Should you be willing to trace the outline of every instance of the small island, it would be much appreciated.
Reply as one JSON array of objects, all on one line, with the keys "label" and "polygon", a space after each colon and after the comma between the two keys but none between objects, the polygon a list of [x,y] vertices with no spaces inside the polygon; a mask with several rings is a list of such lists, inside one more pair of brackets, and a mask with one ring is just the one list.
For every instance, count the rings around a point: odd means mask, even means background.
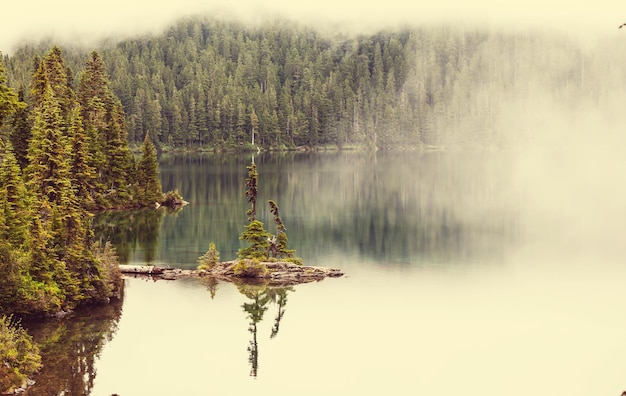
[{"label": "small island", "polygon": [[198,269],[188,270],[176,268],[152,266],[119,265],[123,274],[150,275],[156,279],[175,280],[183,278],[204,277],[211,277],[230,282],[243,280],[247,283],[263,282],[271,286],[290,286],[322,280],[327,277],[340,277],[345,274],[339,269],[326,267],[298,265],[287,261],[249,262],[244,262],[243,267],[248,268],[258,268],[258,272],[247,271],[241,272],[242,265],[240,260],[234,260],[215,264],[208,269]]}]

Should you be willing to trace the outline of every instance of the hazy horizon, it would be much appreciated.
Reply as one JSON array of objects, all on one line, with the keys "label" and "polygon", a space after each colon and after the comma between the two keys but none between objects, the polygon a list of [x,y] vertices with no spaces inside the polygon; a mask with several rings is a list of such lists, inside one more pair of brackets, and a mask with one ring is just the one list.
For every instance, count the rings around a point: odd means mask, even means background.
[{"label": "hazy horizon", "polygon": [[30,0],[22,2],[15,2],[5,8],[0,37],[0,53],[11,54],[19,45],[50,38],[63,44],[70,43],[92,45],[105,38],[118,38],[149,33],[157,33],[182,18],[191,16],[214,15],[224,18],[235,18],[251,22],[277,17],[284,18],[318,26],[348,30],[373,29],[425,24],[448,24],[509,30],[538,28],[563,32],[579,38],[585,38],[624,33],[616,28],[624,21],[616,14],[620,7],[607,0],[586,4],[577,4],[560,0],[547,3],[535,1],[519,1],[502,3],[494,0],[480,0],[469,3],[456,0],[444,0],[436,2],[417,1],[409,5],[403,0],[373,1],[342,0],[338,1],[321,0],[311,3],[296,3],[283,0],[262,1],[254,0],[240,0],[236,4],[222,0],[179,0],[175,2],[160,0],[127,2],[120,0],[82,2],[77,0],[61,0],[54,2],[39,0]]}]

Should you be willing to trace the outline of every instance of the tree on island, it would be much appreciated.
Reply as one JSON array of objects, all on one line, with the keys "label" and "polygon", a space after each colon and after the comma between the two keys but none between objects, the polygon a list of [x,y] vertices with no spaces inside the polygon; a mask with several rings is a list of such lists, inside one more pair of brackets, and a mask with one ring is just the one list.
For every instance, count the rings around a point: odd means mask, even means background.
[{"label": "tree on island", "polygon": [[270,241],[270,248],[271,254],[275,257],[281,257],[294,258],[295,250],[288,249],[288,240],[286,232],[286,228],[280,216],[279,211],[278,205],[273,200],[269,200],[268,203],[270,207],[270,211],[274,217],[274,221],[276,225],[276,235]]},{"label": "tree on island", "polygon": [[256,203],[258,192],[258,173],[256,169],[256,165],[253,161],[253,163],[247,167],[248,171],[248,177],[246,180],[246,189],[245,194],[249,203],[251,204],[251,208],[245,213],[248,215],[248,221],[252,222],[256,220]]},{"label": "tree on island", "polygon": [[[264,262],[282,260],[301,265],[303,260],[295,256],[295,251],[288,248],[286,228],[280,216],[278,206],[275,201],[268,201],[277,229],[275,236],[265,230],[263,222],[256,219],[256,202],[258,194],[258,173],[254,161],[251,165],[247,166],[248,172],[245,195],[251,206],[246,212],[249,223],[238,239],[248,242],[249,246],[240,248],[237,253],[239,259],[233,269],[236,276],[259,276],[265,274],[268,270]],[[215,245],[211,242],[210,249],[198,259],[199,264],[198,269],[208,270],[219,262],[219,254],[215,249]]]},{"label": "tree on island", "polygon": [[238,256],[241,259],[250,259],[264,261],[272,259],[282,258],[288,261],[298,264],[302,264],[302,259],[295,257],[295,250],[288,249],[286,228],[280,216],[278,206],[275,201],[271,200],[268,203],[276,225],[276,235],[272,235],[265,230],[262,222],[256,219],[256,201],[258,193],[258,174],[255,163],[247,167],[248,171],[248,177],[246,180],[246,196],[251,207],[247,212],[249,223],[246,227],[246,230],[241,234],[240,239],[250,243],[249,247],[239,249]]}]

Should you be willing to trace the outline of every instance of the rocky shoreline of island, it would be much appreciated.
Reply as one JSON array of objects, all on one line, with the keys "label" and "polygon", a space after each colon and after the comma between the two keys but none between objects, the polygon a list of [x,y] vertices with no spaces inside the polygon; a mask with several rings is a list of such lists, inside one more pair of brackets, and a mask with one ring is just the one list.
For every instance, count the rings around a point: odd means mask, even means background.
[{"label": "rocky shoreline of island", "polygon": [[320,281],[328,277],[335,278],[345,276],[341,269],[325,267],[300,265],[285,261],[256,262],[252,260],[234,260],[230,261],[217,263],[208,269],[184,269],[168,267],[141,265],[119,265],[121,272],[126,275],[149,276],[155,279],[168,280],[175,280],[189,278],[211,277],[230,282],[237,281],[246,281],[252,283],[261,281],[270,285],[281,286],[290,286],[305,283]]}]

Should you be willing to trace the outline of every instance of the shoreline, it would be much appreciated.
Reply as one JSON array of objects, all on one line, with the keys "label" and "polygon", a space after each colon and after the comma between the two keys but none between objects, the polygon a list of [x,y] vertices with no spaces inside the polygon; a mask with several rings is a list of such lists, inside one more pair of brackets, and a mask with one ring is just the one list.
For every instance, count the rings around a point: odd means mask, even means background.
[{"label": "shoreline", "polygon": [[187,278],[194,278],[211,277],[233,283],[241,282],[252,283],[266,283],[273,286],[289,286],[323,280],[327,278],[337,278],[345,275],[340,269],[325,267],[299,265],[289,262],[282,261],[270,262],[261,262],[255,263],[254,271],[247,270],[241,271],[240,267],[242,261],[238,260],[218,263],[207,270],[187,269],[153,266],[119,265],[121,272],[125,275],[149,276],[156,280],[175,280]]}]

